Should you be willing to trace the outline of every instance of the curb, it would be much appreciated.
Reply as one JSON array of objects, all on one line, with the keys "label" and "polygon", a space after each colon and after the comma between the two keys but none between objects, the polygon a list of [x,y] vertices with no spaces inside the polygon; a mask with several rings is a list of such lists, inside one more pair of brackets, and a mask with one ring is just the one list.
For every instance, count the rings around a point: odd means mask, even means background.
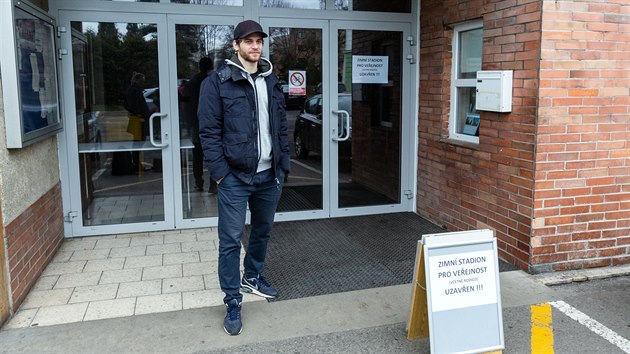
[{"label": "curb", "polygon": [[624,265],[620,266],[601,268],[574,270],[551,273],[533,275],[532,277],[547,286],[567,284],[574,282],[582,282],[590,280],[601,279],[623,276],[630,276],[630,265]]}]

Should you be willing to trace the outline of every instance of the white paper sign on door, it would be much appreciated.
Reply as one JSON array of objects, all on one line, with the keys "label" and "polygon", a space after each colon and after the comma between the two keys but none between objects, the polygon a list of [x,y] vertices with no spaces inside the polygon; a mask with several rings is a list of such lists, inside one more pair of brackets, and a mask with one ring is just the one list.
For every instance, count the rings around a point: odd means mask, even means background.
[{"label": "white paper sign on door", "polygon": [[356,55],[352,57],[352,83],[388,83],[388,56],[362,56]]}]

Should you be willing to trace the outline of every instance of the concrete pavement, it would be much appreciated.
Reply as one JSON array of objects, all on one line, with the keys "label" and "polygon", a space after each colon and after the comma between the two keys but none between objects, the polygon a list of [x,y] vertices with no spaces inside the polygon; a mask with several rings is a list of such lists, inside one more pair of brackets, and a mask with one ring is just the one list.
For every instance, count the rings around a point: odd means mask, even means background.
[{"label": "concrete pavement", "polygon": [[[12,329],[0,331],[0,352],[63,352],[67,353],[90,352],[221,352],[266,353],[276,352],[309,353],[339,353],[430,352],[427,338],[409,342],[406,338],[406,323],[408,319],[411,284],[364,290],[284,301],[245,303],[243,309],[244,330],[240,336],[227,336],[222,330],[222,321],[225,311],[224,306],[217,306],[186,310],[49,326]],[[554,289],[543,284],[543,277],[529,275],[521,271],[500,272],[501,289],[506,347],[504,353],[529,353],[530,321],[529,305],[561,299]],[[614,353],[618,348],[568,320],[575,330],[584,332],[584,341],[607,347]],[[630,267],[608,268],[609,276],[624,275]]]}]

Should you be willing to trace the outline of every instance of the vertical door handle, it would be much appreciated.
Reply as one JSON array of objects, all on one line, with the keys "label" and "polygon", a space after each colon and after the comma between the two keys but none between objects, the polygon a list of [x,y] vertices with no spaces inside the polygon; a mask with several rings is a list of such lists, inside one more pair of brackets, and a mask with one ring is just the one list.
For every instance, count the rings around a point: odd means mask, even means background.
[{"label": "vertical door handle", "polygon": [[152,114],[149,118],[149,136],[151,144],[155,147],[162,148],[168,146],[168,142],[167,141],[168,137],[168,133],[165,133],[164,136],[163,140],[161,143],[157,143],[154,139],[154,119],[157,117],[161,118],[167,116],[167,113],[161,113],[157,112]]},{"label": "vertical door handle", "polygon": [[343,126],[342,131],[338,133],[340,134],[338,136],[334,136],[333,135],[332,140],[337,141],[345,141],[349,139],[350,137],[350,115],[347,111],[343,110],[333,110],[332,113],[337,115],[341,115],[343,124],[341,125]]}]

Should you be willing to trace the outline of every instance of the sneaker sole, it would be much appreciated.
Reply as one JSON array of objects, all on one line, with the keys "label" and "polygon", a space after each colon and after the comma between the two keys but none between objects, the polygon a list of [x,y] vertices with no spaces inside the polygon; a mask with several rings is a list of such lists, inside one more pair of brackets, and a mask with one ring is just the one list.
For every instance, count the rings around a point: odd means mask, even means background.
[{"label": "sneaker sole", "polygon": [[241,284],[241,291],[259,296],[260,296],[264,298],[275,298],[276,296],[271,295],[262,293],[258,290],[248,286]]},{"label": "sneaker sole", "polygon": [[229,333],[225,327],[223,328],[226,334],[230,335],[232,336],[241,334],[241,333],[243,329],[242,325],[238,333],[234,334]]}]

